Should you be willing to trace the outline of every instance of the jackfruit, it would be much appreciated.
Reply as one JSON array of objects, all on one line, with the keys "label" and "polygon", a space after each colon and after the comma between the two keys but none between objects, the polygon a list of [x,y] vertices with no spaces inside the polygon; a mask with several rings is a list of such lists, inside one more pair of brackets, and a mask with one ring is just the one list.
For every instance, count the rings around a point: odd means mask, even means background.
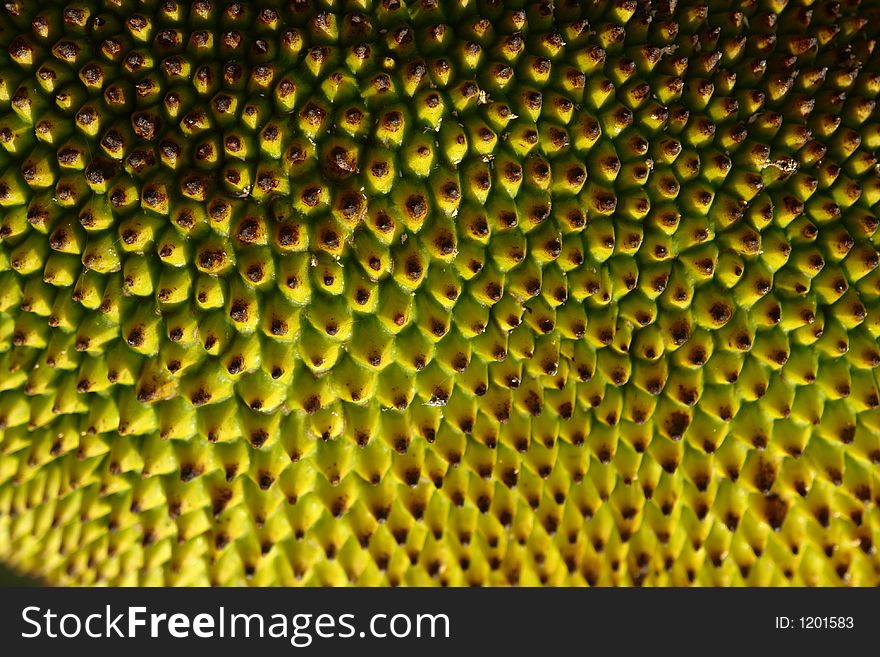
[{"label": "jackfruit", "polygon": [[875,585],[880,582],[880,467],[880,274],[878,266],[880,51],[876,51],[880,3],[827,1],[443,0],[84,0],[6,1],[0,16],[0,558],[18,570],[61,585]]}]

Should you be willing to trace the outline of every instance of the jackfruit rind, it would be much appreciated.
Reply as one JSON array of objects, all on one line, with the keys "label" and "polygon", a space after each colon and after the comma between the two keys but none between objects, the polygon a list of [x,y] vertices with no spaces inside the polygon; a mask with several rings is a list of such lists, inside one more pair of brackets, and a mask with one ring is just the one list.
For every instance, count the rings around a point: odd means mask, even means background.
[{"label": "jackfruit rind", "polygon": [[53,583],[128,585],[875,585],[880,411],[875,370],[880,362],[880,279],[877,248],[880,61],[876,49],[877,2],[747,2],[743,3],[419,0],[29,2],[9,0],[0,17],[0,559]]}]

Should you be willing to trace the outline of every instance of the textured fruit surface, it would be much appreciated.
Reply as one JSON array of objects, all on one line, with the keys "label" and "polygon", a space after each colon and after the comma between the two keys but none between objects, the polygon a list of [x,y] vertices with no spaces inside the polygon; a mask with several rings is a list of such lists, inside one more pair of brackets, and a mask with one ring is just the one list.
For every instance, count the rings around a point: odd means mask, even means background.
[{"label": "textured fruit surface", "polygon": [[880,475],[878,203],[880,56],[876,48],[877,2],[756,0],[739,3],[446,0],[329,0],[277,2],[86,0],[76,2],[8,0],[0,15],[0,560],[54,583],[129,585],[876,585],[879,577]]}]

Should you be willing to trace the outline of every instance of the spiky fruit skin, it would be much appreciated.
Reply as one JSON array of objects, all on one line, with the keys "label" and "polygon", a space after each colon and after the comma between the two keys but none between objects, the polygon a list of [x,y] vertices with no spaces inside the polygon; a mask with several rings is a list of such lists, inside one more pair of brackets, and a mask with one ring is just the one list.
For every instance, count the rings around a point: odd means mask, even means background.
[{"label": "spiky fruit skin", "polygon": [[0,551],[5,562],[57,584],[164,585],[585,585],[876,585],[880,416],[875,369],[880,362],[880,281],[877,249],[880,62],[871,25],[880,24],[877,2],[744,3],[738,12],[723,3],[412,1],[177,2],[9,0],[0,17]]}]

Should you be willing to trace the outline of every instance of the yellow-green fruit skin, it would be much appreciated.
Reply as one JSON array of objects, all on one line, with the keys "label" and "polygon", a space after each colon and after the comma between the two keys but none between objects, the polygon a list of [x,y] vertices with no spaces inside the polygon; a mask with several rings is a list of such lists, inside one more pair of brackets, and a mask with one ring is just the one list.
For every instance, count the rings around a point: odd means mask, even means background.
[{"label": "yellow-green fruit skin", "polygon": [[0,561],[54,585],[255,585],[873,586],[880,583],[880,479],[880,276],[878,272],[880,81],[878,2],[678,3],[466,0],[168,1],[152,0],[8,1],[0,17]]}]

